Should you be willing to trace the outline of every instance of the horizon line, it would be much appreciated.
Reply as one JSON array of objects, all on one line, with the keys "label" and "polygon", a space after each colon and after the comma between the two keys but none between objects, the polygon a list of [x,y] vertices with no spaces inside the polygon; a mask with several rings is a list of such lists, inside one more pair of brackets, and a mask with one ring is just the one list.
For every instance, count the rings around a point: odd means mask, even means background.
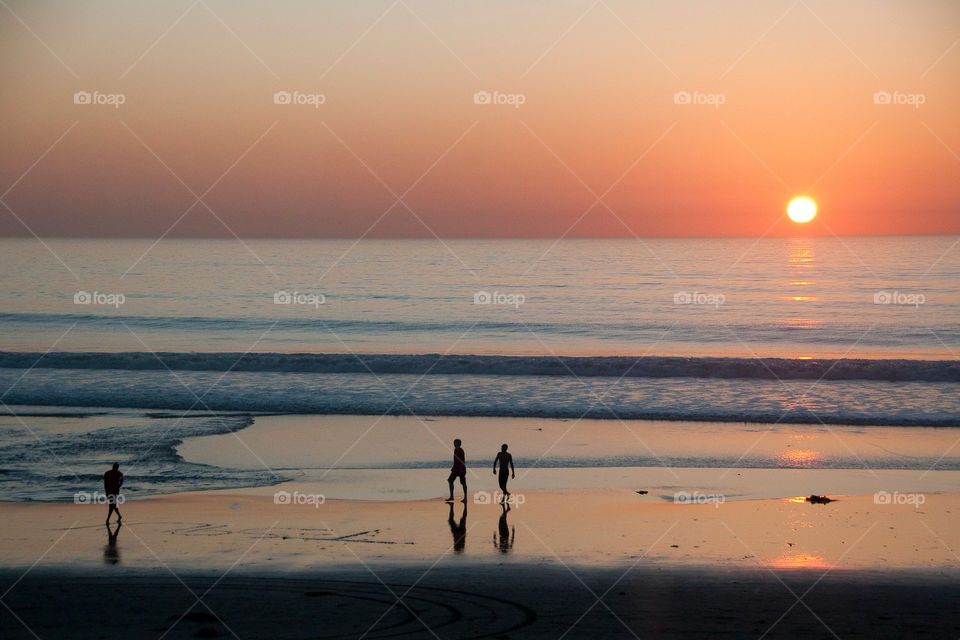
[{"label": "horizon line", "polygon": [[[418,241],[423,240],[446,241],[464,241],[507,240],[518,241],[541,240],[549,241],[582,240],[624,240],[711,239],[716,240],[739,239],[789,238],[876,237],[927,237],[942,236],[947,237],[960,236],[960,230],[950,232],[875,233],[841,234],[822,233],[810,234],[721,235],[709,236],[690,235],[678,236],[671,235],[653,236],[522,236],[401,236],[394,237],[345,235],[341,236],[233,236],[229,235],[203,236],[168,236],[160,238],[159,241],[170,240],[205,240],[209,241],[264,240],[282,241],[286,240],[303,241],[315,240],[328,241],[361,241],[365,240],[388,241]],[[1,240],[158,240],[156,236],[150,235],[99,236],[87,235],[24,235],[0,235]]]}]

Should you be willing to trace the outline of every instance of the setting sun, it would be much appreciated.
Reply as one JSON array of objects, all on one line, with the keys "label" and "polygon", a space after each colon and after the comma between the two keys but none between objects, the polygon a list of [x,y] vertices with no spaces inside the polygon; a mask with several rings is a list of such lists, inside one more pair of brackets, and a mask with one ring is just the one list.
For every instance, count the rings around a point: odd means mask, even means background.
[{"label": "setting sun", "polygon": [[813,219],[816,215],[817,207],[814,201],[805,197],[800,197],[791,201],[787,210],[788,217],[793,221],[799,223],[806,223]]}]

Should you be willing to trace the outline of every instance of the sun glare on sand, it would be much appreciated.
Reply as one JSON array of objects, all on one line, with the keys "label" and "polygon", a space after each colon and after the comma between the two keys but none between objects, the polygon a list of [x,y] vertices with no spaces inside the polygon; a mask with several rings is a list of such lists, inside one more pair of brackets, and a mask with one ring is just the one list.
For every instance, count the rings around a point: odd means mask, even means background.
[{"label": "sun glare on sand", "polygon": [[793,199],[788,206],[787,213],[789,218],[793,221],[799,223],[806,223],[813,219],[816,215],[817,207],[814,201],[805,197],[801,197]]}]

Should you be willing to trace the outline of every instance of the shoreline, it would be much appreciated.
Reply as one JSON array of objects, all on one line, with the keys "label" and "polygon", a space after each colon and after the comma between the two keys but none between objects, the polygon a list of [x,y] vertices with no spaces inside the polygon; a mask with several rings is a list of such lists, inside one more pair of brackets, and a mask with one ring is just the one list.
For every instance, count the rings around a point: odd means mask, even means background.
[{"label": "shoreline", "polygon": [[[909,495],[960,495],[960,472],[953,470],[882,469],[754,468],[639,466],[595,467],[542,467],[518,470],[517,478],[510,481],[509,488],[516,493],[569,492],[579,491],[631,495],[643,490],[644,500],[665,503],[684,501],[682,496],[715,495],[723,503],[784,500],[812,495],[829,495],[837,502],[848,497],[871,498],[889,493],[891,501],[906,500]],[[152,499],[223,495],[268,497],[280,492],[322,495],[326,501],[358,503],[414,503],[439,499],[445,484],[446,466],[415,468],[349,468],[281,469],[287,476],[259,484],[157,492],[140,492],[132,482],[121,491],[124,502],[135,503]],[[102,491],[97,488],[92,491],[79,491],[57,498],[0,499],[0,505],[72,505],[77,502],[97,500]],[[485,467],[471,467],[468,471],[469,496],[475,501],[480,495],[499,492],[495,477],[490,475]]]},{"label": "shoreline", "polygon": [[25,464],[36,455],[34,438],[14,419],[6,420],[11,443],[4,450],[4,497],[24,501],[72,500],[78,492],[98,490],[105,466],[118,461],[127,477],[126,497],[270,486],[289,481],[336,499],[429,499],[444,487],[452,440],[461,437],[466,445],[471,489],[496,489],[489,467],[502,442],[508,443],[518,471],[515,486],[526,490],[587,489],[644,489],[671,497],[678,491],[721,493],[731,500],[819,494],[865,494],[879,492],[960,492],[960,452],[955,451],[956,435],[951,429],[916,427],[832,427],[825,425],[722,423],[578,419],[560,420],[358,415],[217,415],[204,412],[189,415],[113,410],[68,417],[48,411],[53,416],[24,418],[72,473],[57,473],[57,466]]}]

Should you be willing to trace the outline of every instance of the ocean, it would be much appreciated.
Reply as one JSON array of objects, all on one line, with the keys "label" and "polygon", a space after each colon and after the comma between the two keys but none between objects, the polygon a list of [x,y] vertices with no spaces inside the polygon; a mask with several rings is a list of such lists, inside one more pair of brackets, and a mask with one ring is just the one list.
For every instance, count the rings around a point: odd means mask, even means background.
[{"label": "ocean", "polygon": [[[662,420],[692,424],[727,424],[730,431],[751,424],[955,429],[960,423],[960,238],[931,237],[591,240],[255,240],[1,240],[0,319],[0,499],[63,499],[71,486],[94,479],[108,460],[144,460],[144,449],[155,447],[144,493],[263,484],[278,481],[274,472],[195,464],[181,459],[176,448],[186,437],[242,433],[263,413],[376,416],[397,415],[551,419]],[[627,452],[627,464],[604,455],[549,459],[558,466],[643,464]],[[418,466],[443,464],[445,450],[415,462]],[[670,464],[701,466],[704,458],[680,456]],[[938,468],[958,468],[948,455]],[[45,461],[54,468],[30,473]],[[929,464],[904,461],[902,469]]]}]

